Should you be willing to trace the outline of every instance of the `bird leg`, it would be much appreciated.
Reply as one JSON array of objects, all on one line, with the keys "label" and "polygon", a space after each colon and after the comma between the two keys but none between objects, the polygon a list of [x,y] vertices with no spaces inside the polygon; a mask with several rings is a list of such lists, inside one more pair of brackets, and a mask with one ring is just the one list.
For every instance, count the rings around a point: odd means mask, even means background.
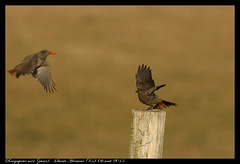
[{"label": "bird leg", "polygon": [[150,107],[146,109],[151,110],[153,109],[153,106],[150,106]]}]

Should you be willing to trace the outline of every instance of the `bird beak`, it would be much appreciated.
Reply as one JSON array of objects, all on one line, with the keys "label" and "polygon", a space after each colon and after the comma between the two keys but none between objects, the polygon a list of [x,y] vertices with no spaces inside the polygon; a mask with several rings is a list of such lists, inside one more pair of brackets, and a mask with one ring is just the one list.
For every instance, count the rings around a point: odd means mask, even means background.
[{"label": "bird beak", "polygon": [[50,54],[54,55],[57,54],[53,51],[52,50]]}]

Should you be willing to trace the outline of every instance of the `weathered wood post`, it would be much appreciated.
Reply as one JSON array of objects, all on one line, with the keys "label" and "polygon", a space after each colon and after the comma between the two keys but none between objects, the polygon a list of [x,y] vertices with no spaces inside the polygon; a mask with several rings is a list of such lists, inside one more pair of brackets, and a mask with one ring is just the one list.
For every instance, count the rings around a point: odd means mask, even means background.
[{"label": "weathered wood post", "polygon": [[150,109],[132,109],[131,128],[130,136],[129,157],[132,158],[162,158],[163,148],[164,131],[165,123],[166,112],[158,109],[148,110]]}]

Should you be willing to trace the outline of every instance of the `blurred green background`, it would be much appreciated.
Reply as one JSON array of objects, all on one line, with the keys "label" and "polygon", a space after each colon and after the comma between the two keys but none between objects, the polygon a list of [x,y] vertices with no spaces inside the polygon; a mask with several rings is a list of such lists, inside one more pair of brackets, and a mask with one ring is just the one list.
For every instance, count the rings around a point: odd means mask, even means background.
[{"label": "blurred green background", "polygon": [[13,158],[108,158],[128,158],[130,131],[131,109],[148,107],[140,103],[135,92],[135,74],[139,65],[144,63],[151,67],[156,85],[167,84],[167,86],[156,92],[161,98],[178,103],[178,107],[171,107],[167,109],[163,157],[168,158],[234,158],[234,152],[234,6],[139,6],[10,6],[6,6],[6,70],[11,69],[22,61],[24,57],[44,49],[55,51],[56,55],[47,57],[51,67],[52,77],[57,86],[58,91],[53,94],[46,93],[42,86],[30,75],[16,79],[12,77],[6,72],[6,158]]}]

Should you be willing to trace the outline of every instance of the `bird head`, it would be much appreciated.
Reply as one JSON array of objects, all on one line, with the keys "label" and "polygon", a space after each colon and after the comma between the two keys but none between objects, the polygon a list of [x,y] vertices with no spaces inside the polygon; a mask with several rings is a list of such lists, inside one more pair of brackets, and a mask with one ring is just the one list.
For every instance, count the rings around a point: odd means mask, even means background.
[{"label": "bird head", "polygon": [[55,55],[55,52],[53,51],[43,50],[39,52],[39,57],[44,58],[45,58],[49,55]]}]

